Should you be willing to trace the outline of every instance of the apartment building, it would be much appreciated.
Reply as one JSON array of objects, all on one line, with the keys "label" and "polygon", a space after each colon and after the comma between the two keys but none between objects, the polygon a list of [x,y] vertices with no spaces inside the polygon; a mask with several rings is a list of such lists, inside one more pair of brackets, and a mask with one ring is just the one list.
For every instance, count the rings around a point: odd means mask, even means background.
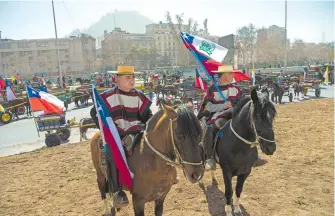
[{"label": "apartment building", "polygon": [[[75,37],[55,39],[43,39],[21,40],[0,39],[0,74],[8,77],[17,73],[18,73],[23,77],[30,77],[35,74],[39,76],[43,73],[46,76],[58,76],[58,59],[60,62],[60,68],[63,74],[68,74],[66,75],[74,74],[92,72],[94,68],[94,63],[96,56],[96,43],[93,37],[86,35],[82,35],[79,37]],[[59,51],[59,59],[58,57],[57,48]]]},{"label": "apartment building", "polygon": [[[172,25],[161,21],[158,23],[146,25],[146,34],[151,35],[153,36],[154,40],[154,45],[158,53],[161,57],[169,57],[173,63],[174,65],[178,64],[178,57],[177,57],[180,53],[184,51],[185,48],[179,43],[181,40],[179,33],[179,25],[176,24]],[[188,31],[188,25],[181,25],[180,28],[181,31]]]},{"label": "apartment building", "polygon": [[277,35],[279,35],[281,42],[285,43],[285,32],[286,32],[284,27],[280,27],[276,25],[272,25],[267,28],[258,29],[257,34],[258,39],[266,37],[268,38]]},{"label": "apartment building", "polygon": [[133,47],[141,48],[145,47],[146,48],[150,48],[154,47],[154,40],[152,36],[147,34],[128,33],[120,28],[115,28],[112,32],[108,33],[105,30],[104,35],[104,40],[101,42],[102,56],[105,65],[116,66],[127,62],[133,64],[137,68],[145,68],[145,65],[141,64],[144,62],[128,62],[132,59],[127,58],[130,56]]}]

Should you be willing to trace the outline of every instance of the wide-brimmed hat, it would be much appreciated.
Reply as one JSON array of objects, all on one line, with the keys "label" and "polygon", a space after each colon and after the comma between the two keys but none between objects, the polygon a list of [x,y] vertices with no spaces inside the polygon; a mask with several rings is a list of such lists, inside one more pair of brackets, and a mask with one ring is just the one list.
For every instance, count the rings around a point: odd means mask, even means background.
[{"label": "wide-brimmed hat", "polygon": [[113,74],[120,75],[130,75],[139,74],[142,72],[135,72],[134,66],[118,66],[117,71],[112,71]]},{"label": "wide-brimmed hat", "polygon": [[218,73],[226,73],[231,72],[235,72],[237,71],[233,69],[233,66],[219,66],[217,71],[213,71],[211,72]]}]

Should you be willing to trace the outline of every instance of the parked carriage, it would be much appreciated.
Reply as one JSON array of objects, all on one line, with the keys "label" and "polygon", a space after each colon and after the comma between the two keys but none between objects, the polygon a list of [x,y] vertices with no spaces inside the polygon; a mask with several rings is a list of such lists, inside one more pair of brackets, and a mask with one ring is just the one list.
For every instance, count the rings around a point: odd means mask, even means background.
[{"label": "parked carriage", "polygon": [[307,72],[305,76],[305,78],[303,82],[304,91],[304,95],[306,96],[308,92],[309,89],[313,89],[315,92],[315,96],[320,98],[321,92],[322,74],[319,72],[320,68],[321,67],[311,67]]},{"label": "parked carriage", "polygon": [[51,147],[59,145],[70,137],[71,133],[70,129],[70,125],[73,120],[66,122],[65,117],[65,112],[64,114],[42,115],[34,118],[34,119],[36,126],[38,132],[46,132],[45,137],[45,144],[49,147]]}]

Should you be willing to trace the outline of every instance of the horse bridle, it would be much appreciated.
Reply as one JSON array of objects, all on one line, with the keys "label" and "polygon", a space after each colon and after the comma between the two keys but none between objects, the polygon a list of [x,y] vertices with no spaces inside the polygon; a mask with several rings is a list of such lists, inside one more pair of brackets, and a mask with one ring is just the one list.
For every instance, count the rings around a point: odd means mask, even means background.
[{"label": "horse bridle", "polygon": [[174,152],[177,160],[177,162],[169,158],[162,153],[160,152],[151,145],[147,138],[147,134],[145,132],[144,136],[145,142],[154,153],[155,153],[164,160],[168,162],[169,165],[176,166],[182,168],[184,168],[184,164],[188,165],[192,165],[197,166],[203,165],[202,161],[200,162],[195,163],[193,162],[184,161],[175,143],[175,140],[173,130],[173,122],[174,122],[178,119],[176,118],[173,119],[170,119],[169,126],[169,128],[171,136]]},{"label": "horse bridle", "polygon": [[251,103],[249,111],[251,124],[251,128],[253,129],[255,136],[255,141],[249,141],[239,135],[234,129],[232,123],[232,119],[230,122],[230,126],[231,130],[237,138],[238,138],[245,143],[250,145],[251,147],[251,148],[256,146],[260,144],[260,139],[261,139],[267,142],[274,143],[275,143],[275,140],[270,140],[266,139],[259,135],[256,129],[255,124],[254,118],[253,115],[254,109],[254,105],[251,100],[247,103]]}]

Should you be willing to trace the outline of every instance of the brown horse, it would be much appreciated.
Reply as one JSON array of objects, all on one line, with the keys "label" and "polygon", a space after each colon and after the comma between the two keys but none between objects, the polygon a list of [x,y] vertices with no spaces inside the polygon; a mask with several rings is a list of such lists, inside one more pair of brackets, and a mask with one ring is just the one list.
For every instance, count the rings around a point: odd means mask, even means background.
[{"label": "brown horse", "polygon": [[[196,116],[185,107],[179,107],[175,110],[162,103],[162,109],[155,113],[152,118],[148,121],[146,131],[143,136],[141,142],[135,146],[132,156],[128,157],[128,164],[134,175],[133,183],[133,187],[131,192],[132,196],[134,213],[135,216],[143,216],[146,202],[155,201],[155,215],[158,216],[162,215],[163,211],[164,200],[172,185],[176,182],[177,174],[176,167],[181,167],[187,180],[194,184],[202,178],[204,171],[199,151],[199,145],[202,135],[202,130]],[[91,153],[93,162],[97,175],[97,180],[102,199],[105,205],[105,211],[104,215],[109,215],[110,210],[108,207],[108,202],[106,198],[106,193],[108,193],[106,175],[106,169],[102,164],[101,155],[102,149],[102,145],[100,141],[100,133],[98,132],[93,137],[91,143]],[[111,215],[116,215],[115,210],[112,206],[112,211]]]}]

